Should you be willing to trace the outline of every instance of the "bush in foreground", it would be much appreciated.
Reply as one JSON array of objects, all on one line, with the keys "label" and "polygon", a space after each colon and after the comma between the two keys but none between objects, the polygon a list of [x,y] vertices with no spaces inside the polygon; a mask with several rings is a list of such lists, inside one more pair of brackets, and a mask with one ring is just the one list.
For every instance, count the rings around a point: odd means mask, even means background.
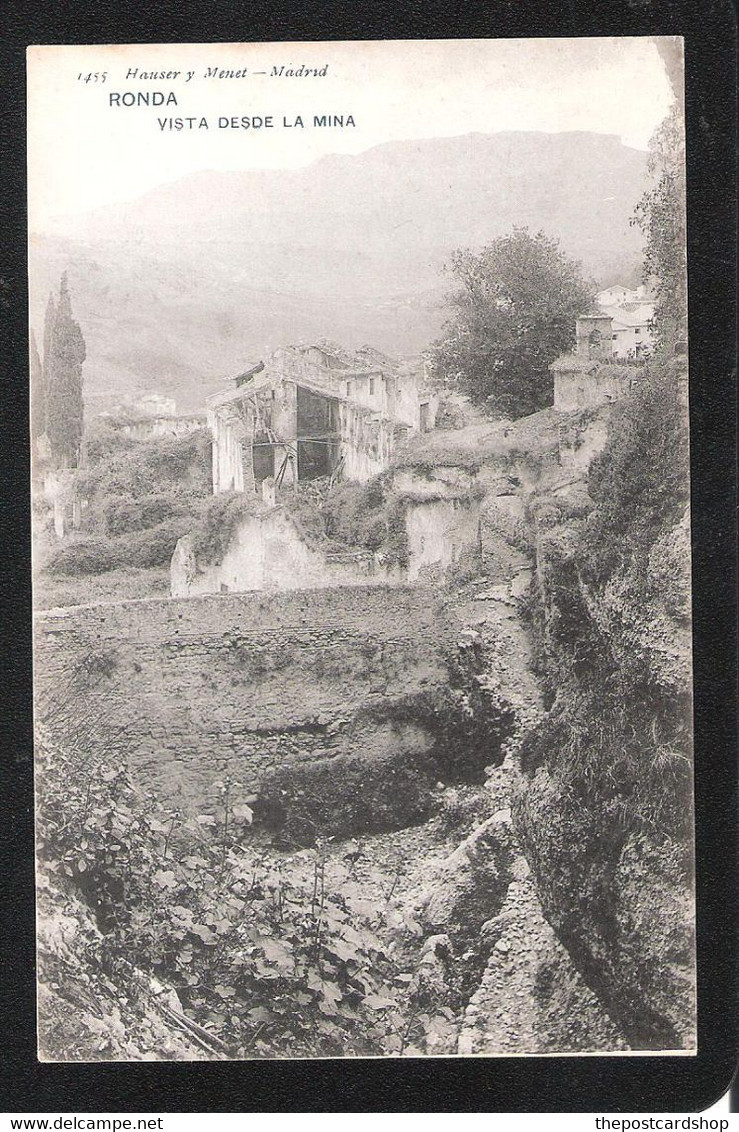
[{"label": "bush in foreground", "polygon": [[[112,987],[127,1002],[138,1002],[150,978],[176,990],[177,1013],[195,1026],[211,1057],[396,1055],[425,1053],[427,1040],[439,1041],[454,1035],[451,1010],[430,999],[421,974],[398,965],[387,944],[390,925],[396,938],[412,938],[421,928],[388,896],[384,902],[368,901],[348,865],[328,855],[325,845],[294,857],[279,857],[247,843],[250,813],[235,782],[219,782],[219,804],[189,820],[136,792],[124,768],[96,758],[70,757],[40,729],[38,749],[38,860],[46,892],[55,892],[55,907],[63,907],[65,891],[82,897],[96,915],[100,931],[68,956],[93,996],[100,985],[104,1001]],[[39,978],[45,990],[53,987],[59,969],[40,967]],[[63,997],[71,979],[66,978],[54,992]],[[93,1034],[106,1033],[95,1017]],[[68,1051],[46,1049],[52,1059]]]}]

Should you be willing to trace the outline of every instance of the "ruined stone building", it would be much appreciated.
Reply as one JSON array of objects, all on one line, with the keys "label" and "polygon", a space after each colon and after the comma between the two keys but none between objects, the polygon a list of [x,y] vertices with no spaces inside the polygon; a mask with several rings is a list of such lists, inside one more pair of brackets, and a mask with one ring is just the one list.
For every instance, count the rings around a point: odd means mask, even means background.
[{"label": "ruined stone building", "polygon": [[428,431],[435,426],[437,398],[427,386],[423,362],[400,363],[367,346],[352,354],[333,344],[322,343],[278,348],[266,362],[260,362],[236,377],[234,388],[207,399],[208,420],[213,440],[213,492],[258,491],[265,480],[271,477],[279,485],[333,475],[364,481],[387,468],[397,439],[411,433]]},{"label": "ruined stone building", "polygon": [[559,464],[575,479],[559,486],[566,490],[570,484],[582,481],[594,456],[602,450],[607,441],[610,406],[629,393],[642,378],[644,371],[644,359],[618,357],[613,354],[612,318],[601,310],[594,310],[576,319],[576,346],[574,352],[559,357],[549,367],[554,379],[554,409],[562,415],[559,427]]},{"label": "ruined stone building", "polygon": [[580,316],[576,321],[576,346],[574,352],[560,356],[549,367],[554,379],[554,409],[563,412],[572,412],[613,402],[629,392],[642,367],[636,359],[620,359],[614,355],[612,344],[612,317],[597,310]]},{"label": "ruined stone building", "polygon": [[152,393],[141,397],[132,405],[118,405],[112,414],[106,412],[99,414],[99,419],[112,421],[119,432],[134,439],[143,441],[163,437],[175,437],[182,436],[206,427],[206,413],[178,413],[175,400],[157,393]]}]

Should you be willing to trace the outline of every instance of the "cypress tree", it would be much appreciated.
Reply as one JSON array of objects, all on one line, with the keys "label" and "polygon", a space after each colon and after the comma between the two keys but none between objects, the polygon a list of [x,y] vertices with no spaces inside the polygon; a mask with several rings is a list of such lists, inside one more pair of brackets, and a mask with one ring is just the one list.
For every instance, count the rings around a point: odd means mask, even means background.
[{"label": "cypress tree", "polygon": [[46,431],[46,403],[44,375],[34,332],[32,330],[30,344],[30,398],[31,420],[31,434],[32,440],[37,441]]},{"label": "cypress tree", "polygon": [[47,378],[47,432],[54,462],[60,469],[77,467],[83,427],[82,365],[86,355],[84,339],[80,327],[73,319],[66,271],[61,280],[58,306],[50,335],[48,358],[45,366]]},{"label": "cypress tree", "polygon": [[55,299],[53,293],[50,292],[46,308],[44,325],[43,344],[43,371],[45,386],[45,390],[48,389],[49,379],[49,369],[51,350],[51,343],[52,335],[57,313]]}]

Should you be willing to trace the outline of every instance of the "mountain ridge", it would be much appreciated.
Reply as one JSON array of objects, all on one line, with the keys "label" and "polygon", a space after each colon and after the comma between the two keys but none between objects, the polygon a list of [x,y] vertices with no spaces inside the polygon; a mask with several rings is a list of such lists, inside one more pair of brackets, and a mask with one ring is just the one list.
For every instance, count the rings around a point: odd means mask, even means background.
[{"label": "mountain ridge", "polygon": [[356,346],[368,341],[391,353],[416,352],[439,335],[444,319],[443,297],[450,284],[442,269],[456,247],[477,248],[518,226],[545,231],[599,283],[631,280],[641,255],[641,234],[628,222],[646,185],[646,153],[623,145],[615,135],[502,132],[381,143],[359,154],[328,154],[305,166],[288,170],[199,171],[148,191],[134,201],[110,205],[65,223],[66,232],[31,236],[32,322],[38,334],[48,291],[68,267],[76,316],[87,339],[86,392],[90,411],[155,388],[176,397],[182,408],[194,408],[242,363],[281,343],[325,335]]}]

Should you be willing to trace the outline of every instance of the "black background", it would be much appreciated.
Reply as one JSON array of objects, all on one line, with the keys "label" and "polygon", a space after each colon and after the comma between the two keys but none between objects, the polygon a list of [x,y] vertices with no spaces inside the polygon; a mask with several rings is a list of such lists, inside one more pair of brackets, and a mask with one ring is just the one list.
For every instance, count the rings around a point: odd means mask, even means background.
[{"label": "black background", "polygon": [[[2,312],[2,430],[0,434],[0,607],[2,618],[2,741],[0,745],[1,903],[3,932],[0,1112],[444,1112],[677,1112],[704,1109],[727,1090],[736,1062],[737,951],[736,828],[737,582],[736,561],[736,15],[728,0],[554,0],[483,3],[316,3],[309,0],[246,4],[206,1],[158,4],[11,2],[0,11],[0,202],[3,242],[0,258],[0,308]],[[688,216],[692,470],[699,995],[699,1052],[697,1057],[392,1059],[223,1063],[41,1064],[36,1060],[32,822],[30,518],[25,177],[25,49],[28,44],[263,41],[288,40],[626,35],[685,36],[688,163]]]}]

